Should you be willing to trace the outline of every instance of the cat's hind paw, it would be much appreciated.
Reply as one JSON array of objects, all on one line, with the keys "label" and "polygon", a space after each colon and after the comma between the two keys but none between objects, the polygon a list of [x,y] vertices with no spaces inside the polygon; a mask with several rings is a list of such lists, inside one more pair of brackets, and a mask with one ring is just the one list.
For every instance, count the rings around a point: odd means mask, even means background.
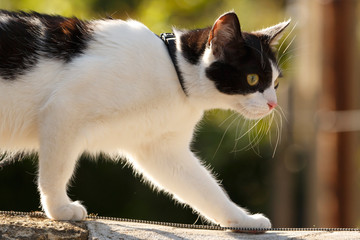
[{"label": "cat's hind paw", "polygon": [[76,221],[83,220],[87,217],[87,212],[85,208],[82,204],[77,201],[76,202],[72,202],[68,204],[58,207],[55,211],[51,211],[51,212],[52,213],[48,214],[51,219],[58,220],[72,220]]}]

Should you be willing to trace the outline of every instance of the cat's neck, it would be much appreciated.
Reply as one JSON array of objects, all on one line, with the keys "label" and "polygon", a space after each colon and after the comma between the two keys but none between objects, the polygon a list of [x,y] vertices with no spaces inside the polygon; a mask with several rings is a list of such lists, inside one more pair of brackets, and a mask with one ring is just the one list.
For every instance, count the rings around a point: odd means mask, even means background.
[{"label": "cat's neck", "polygon": [[[205,68],[209,66],[214,59],[214,57],[208,46],[208,38],[211,28],[206,28],[202,29],[199,29],[187,31],[174,31],[176,38],[176,54],[177,64],[182,77],[184,91],[190,101],[198,107],[205,110],[216,108],[223,108],[224,106],[221,101],[217,101],[218,105],[214,105],[213,97],[215,94],[219,94],[212,82],[207,80],[205,74]],[[214,91],[214,95],[210,94]]]}]

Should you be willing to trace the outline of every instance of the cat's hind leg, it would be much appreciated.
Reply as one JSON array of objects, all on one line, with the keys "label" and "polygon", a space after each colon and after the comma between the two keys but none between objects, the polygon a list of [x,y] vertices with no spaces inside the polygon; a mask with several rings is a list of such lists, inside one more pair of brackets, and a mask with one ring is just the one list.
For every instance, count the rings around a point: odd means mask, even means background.
[{"label": "cat's hind leg", "polygon": [[195,210],[208,219],[223,226],[230,227],[240,227],[271,228],[271,223],[267,218],[260,214],[251,215],[245,210],[233,203],[225,192],[206,167],[204,167],[196,157],[190,151],[178,146],[180,144],[157,143],[158,146],[148,147],[134,164],[143,174],[146,178],[156,186],[168,193],[172,194],[175,199],[190,206]]},{"label": "cat's hind leg", "polygon": [[83,220],[87,215],[87,210],[77,201],[73,202],[67,195],[67,185],[72,176],[77,160],[82,149],[78,137],[79,128],[75,125],[67,124],[70,122],[58,116],[56,119],[48,116],[42,124],[39,154],[39,169],[38,186],[41,197],[42,206],[47,216],[52,219],[59,220]]}]

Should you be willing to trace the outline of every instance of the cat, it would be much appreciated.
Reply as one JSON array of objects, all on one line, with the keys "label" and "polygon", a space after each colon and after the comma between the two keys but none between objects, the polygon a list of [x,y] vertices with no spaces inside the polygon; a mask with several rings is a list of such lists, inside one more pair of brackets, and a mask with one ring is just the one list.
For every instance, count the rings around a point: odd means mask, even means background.
[{"label": "cat", "polygon": [[177,201],[187,205],[209,221],[228,227],[271,227],[270,220],[261,214],[251,214],[231,201],[229,197],[212,174],[190,150],[194,130],[205,110],[217,108],[234,110],[250,119],[259,119],[271,113],[277,105],[276,89],[281,72],[272,49],[279,39],[290,20],[259,31],[242,32],[236,12],[228,12],[220,16],[211,27],[193,30],[174,30],[174,39],[162,39],[141,23],[133,20],[126,21],[109,19],[87,21],[53,15],[0,10],[0,148],[9,152],[37,151],[39,155],[38,184],[42,208],[49,218],[57,220],[84,220],[88,210],[78,201],[72,201],[67,195],[67,186],[73,175],[77,160],[84,151],[95,154],[102,152],[125,157],[127,162],[151,184],[161,191],[168,193]]}]

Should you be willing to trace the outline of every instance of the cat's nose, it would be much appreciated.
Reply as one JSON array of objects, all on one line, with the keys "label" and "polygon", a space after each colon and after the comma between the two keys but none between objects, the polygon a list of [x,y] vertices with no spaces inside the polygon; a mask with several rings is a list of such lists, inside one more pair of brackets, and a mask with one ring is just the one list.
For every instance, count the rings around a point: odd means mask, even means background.
[{"label": "cat's nose", "polygon": [[277,103],[275,102],[268,102],[267,105],[269,106],[269,110],[270,110],[274,109],[277,105]]}]

